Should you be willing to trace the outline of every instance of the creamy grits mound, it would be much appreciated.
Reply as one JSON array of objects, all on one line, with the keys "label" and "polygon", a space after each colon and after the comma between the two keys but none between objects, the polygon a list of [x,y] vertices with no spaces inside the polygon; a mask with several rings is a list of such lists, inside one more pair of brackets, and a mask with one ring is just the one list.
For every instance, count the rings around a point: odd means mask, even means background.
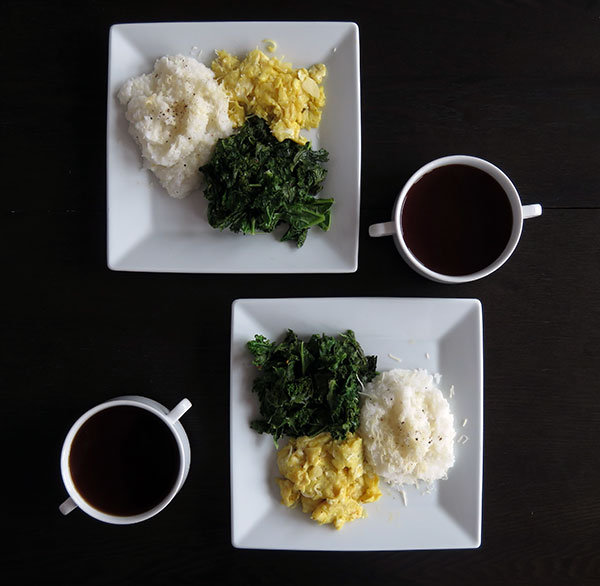
[{"label": "creamy grits mound", "polygon": [[192,57],[178,55],[162,57],[156,60],[153,72],[129,79],[120,89],[117,97],[126,108],[126,117],[129,122],[129,131],[141,149],[144,166],[152,171],[171,197],[182,198],[201,187],[202,177],[198,168],[208,162],[212,155],[217,140],[232,135],[233,127],[228,114],[229,99],[210,69]]},{"label": "creamy grits mound", "polygon": [[406,484],[415,485],[422,481],[426,484],[445,478],[448,470],[454,463],[454,441],[455,437],[454,418],[449,405],[438,386],[440,375],[433,375],[422,369],[394,369],[382,373],[366,385],[361,411],[361,423],[359,432],[363,440],[367,460],[382,479],[397,489]]}]

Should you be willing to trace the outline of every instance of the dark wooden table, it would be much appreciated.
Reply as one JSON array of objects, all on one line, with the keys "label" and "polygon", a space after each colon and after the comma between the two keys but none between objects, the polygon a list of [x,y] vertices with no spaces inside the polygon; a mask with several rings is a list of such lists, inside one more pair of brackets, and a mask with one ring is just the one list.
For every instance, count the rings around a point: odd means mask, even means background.
[{"label": "dark wooden table", "polygon": [[[87,0],[55,2],[6,1],[0,21],[3,67],[1,160],[5,170],[2,206],[4,296],[2,328],[3,534],[0,579],[5,584],[357,584],[495,584],[600,585],[599,353],[600,349],[600,2],[476,1],[301,2],[285,9],[271,3],[225,3]],[[235,550],[230,541],[228,412],[230,308],[236,297],[323,296],[473,297],[482,300],[484,319],[485,387],[483,538],[478,550],[375,553],[314,553]],[[205,275],[117,273],[106,267],[105,131],[108,28],[116,22],[233,20],[352,20],[360,24],[361,48],[363,153],[360,255],[357,273],[336,275]],[[389,217],[396,193],[413,171],[432,158],[459,152],[491,159],[511,176],[526,203],[542,203],[543,217],[527,222],[516,254],[494,276],[462,286],[443,286],[421,278],[402,262],[389,239],[369,239],[367,225]],[[124,391],[144,394],[172,406],[185,395],[195,402],[185,421],[195,457],[186,485],[166,511],[144,524],[123,527],[101,524],[76,511],[64,519],[56,509],[65,496],[59,472],[59,452],[66,431],[83,410]]]}]

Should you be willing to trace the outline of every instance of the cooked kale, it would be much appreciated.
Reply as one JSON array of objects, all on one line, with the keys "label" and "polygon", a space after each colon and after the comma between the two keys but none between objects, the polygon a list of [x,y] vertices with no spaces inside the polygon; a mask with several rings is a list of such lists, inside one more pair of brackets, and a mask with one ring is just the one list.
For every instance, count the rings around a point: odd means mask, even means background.
[{"label": "cooked kale", "polygon": [[337,337],[313,334],[307,343],[300,339],[292,330],[288,330],[283,342],[273,343],[260,334],[246,344],[254,357],[253,364],[262,372],[253,382],[252,391],[258,395],[262,419],[253,421],[250,426],[258,432],[271,434],[275,441],[284,436],[296,437],[312,436],[327,430],[335,439],[344,439],[348,433],[355,433],[360,421],[360,409],[359,394],[363,383],[370,381],[376,374],[377,357],[365,355],[353,332],[349,330]]},{"label": "cooked kale", "polygon": [[309,143],[301,145],[289,139],[279,142],[272,134],[266,122],[258,117],[250,117],[238,133],[218,141],[212,159],[200,169],[206,180],[204,194],[208,201],[208,220],[211,227],[249,234],[260,232],[271,232],[281,223],[287,224],[288,228],[281,240],[293,240],[300,248],[305,241],[309,229],[314,225],[328,231],[331,223],[331,210],[333,199],[320,199],[315,197],[321,190],[327,172],[323,165],[328,159],[328,152],[324,149],[313,151]]}]

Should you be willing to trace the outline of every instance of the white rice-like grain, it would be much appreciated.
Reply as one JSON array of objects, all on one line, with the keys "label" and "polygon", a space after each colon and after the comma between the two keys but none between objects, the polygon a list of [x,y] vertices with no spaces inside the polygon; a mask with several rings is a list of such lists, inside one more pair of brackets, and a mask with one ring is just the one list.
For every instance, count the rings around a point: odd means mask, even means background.
[{"label": "white rice-like grain", "polygon": [[405,508],[406,507],[408,503],[407,502],[407,495],[405,490],[404,489],[400,489],[400,493],[402,497]]},{"label": "white rice-like grain", "polygon": [[120,89],[117,96],[120,102],[126,106],[126,117],[129,122],[129,131],[140,147],[144,166],[154,173],[162,185],[172,197],[181,198],[201,187],[202,177],[198,168],[208,162],[212,155],[217,140],[232,135],[233,126],[228,114],[228,97],[210,69],[192,57],[177,55],[163,57],[157,60],[152,73],[129,79]]},{"label": "white rice-like grain", "polygon": [[362,406],[360,431],[367,459],[384,481],[397,488],[406,484],[418,486],[419,480],[429,484],[446,476],[448,470],[454,463],[454,442],[455,436],[454,419],[447,401],[438,387],[441,375],[431,374],[423,369],[410,370],[394,369],[382,373],[366,385]]}]

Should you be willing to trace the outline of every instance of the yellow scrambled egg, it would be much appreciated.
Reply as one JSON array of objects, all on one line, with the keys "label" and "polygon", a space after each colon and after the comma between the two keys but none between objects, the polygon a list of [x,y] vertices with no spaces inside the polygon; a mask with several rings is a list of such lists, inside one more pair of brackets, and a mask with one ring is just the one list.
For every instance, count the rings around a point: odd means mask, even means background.
[{"label": "yellow scrambled egg", "polygon": [[263,39],[263,43],[264,43],[268,52],[273,53],[276,49],[277,48],[277,44],[274,40],[268,39]]},{"label": "yellow scrambled egg", "polygon": [[293,69],[291,65],[276,58],[265,55],[262,51],[254,49],[242,60],[222,50],[216,52],[218,56],[212,63],[211,67],[217,79],[223,86],[230,98],[229,115],[235,127],[243,126],[247,116],[255,114],[267,121],[274,136],[280,141],[289,138],[300,144],[305,144],[308,140],[300,134],[300,130],[319,127],[321,116],[321,110],[325,103],[325,95],[321,83],[326,74],[326,66],[319,63],[308,68]]},{"label": "yellow scrambled egg", "polygon": [[312,438],[306,436],[290,440],[288,444],[278,452],[277,459],[279,470],[283,477],[277,479],[283,504],[289,507],[294,507],[300,502],[303,511],[320,524],[333,523],[336,529],[340,529],[346,522],[366,516],[361,503],[376,501],[381,495],[378,478],[363,459],[363,450],[362,439],[353,433],[344,440],[333,440],[329,433],[322,433]]}]

